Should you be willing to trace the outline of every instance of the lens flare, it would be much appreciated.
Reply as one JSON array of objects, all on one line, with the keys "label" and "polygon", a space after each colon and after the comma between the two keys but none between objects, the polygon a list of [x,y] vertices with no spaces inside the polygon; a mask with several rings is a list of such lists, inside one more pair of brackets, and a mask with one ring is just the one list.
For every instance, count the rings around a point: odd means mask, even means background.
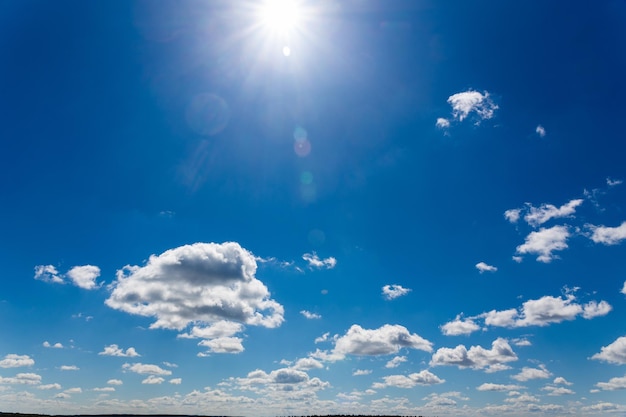
[{"label": "lens flare", "polygon": [[270,29],[277,32],[285,34],[293,30],[297,26],[299,19],[299,11],[294,0],[267,0],[261,10],[261,19],[263,24]]}]

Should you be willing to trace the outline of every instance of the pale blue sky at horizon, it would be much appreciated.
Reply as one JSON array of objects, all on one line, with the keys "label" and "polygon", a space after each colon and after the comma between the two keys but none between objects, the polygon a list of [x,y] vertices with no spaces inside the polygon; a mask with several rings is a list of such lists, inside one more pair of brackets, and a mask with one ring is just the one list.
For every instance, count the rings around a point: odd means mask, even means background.
[{"label": "pale blue sky at horizon", "polygon": [[626,1],[581,1],[411,1],[205,0],[107,2],[18,0],[0,3],[0,177],[0,411],[61,414],[152,413],[260,416],[328,414],[378,414],[460,416],[563,416],[624,415],[626,411],[626,141]]}]

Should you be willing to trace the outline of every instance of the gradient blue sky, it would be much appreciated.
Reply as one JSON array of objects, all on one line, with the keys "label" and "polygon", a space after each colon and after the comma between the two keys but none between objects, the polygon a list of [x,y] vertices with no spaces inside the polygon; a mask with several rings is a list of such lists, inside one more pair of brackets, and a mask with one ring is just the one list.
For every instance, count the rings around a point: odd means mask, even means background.
[{"label": "gradient blue sky", "polygon": [[292,1],[298,15],[281,27],[266,16],[267,1],[12,1],[0,2],[0,176],[0,411],[59,413],[177,413],[257,416],[345,413],[458,416],[624,415],[626,382],[626,144],[626,1],[548,1]]}]

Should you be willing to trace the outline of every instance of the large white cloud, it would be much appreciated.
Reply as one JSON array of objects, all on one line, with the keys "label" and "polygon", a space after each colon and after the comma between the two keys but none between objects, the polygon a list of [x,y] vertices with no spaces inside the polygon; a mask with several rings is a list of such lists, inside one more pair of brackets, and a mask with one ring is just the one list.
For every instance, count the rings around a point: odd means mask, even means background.
[{"label": "large white cloud", "polygon": [[382,355],[395,354],[402,348],[408,348],[422,350],[428,352],[432,352],[432,343],[416,334],[411,334],[404,326],[387,324],[377,329],[365,329],[356,324],[351,326],[345,335],[338,338],[335,343],[334,354],[340,357],[342,357],[348,354],[355,355]]},{"label": "large white cloud", "polygon": [[626,239],[626,220],[620,226],[614,227],[598,226],[590,225],[586,226],[591,230],[592,234],[590,238],[593,242],[597,243],[601,243],[605,245],[615,245]]},{"label": "large white cloud", "polygon": [[475,114],[478,118],[477,123],[485,119],[491,119],[494,115],[498,107],[490,97],[489,93],[485,91],[484,94],[477,91],[470,90],[463,92],[454,94],[448,98],[447,102],[451,105],[453,117],[457,120],[462,121],[471,114]]},{"label": "large white cloud", "polygon": [[492,349],[486,349],[480,346],[472,346],[469,350],[463,345],[459,345],[454,348],[440,348],[434,353],[430,362],[432,366],[445,365],[454,365],[460,368],[483,369],[497,365],[501,365],[508,362],[515,361],[519,358],[514,353],[507,340],[502,338],[498,338],[492,342]]},{"label": "large white cloud", "polygon": [[590,358],[592,359],[604,361],[615,364],[621,365],[626,364],[626,335],[618,338],[613,342],[608,345],[601,348],[601,352],[595,354]]},{"label": "large white cloud", "polygon": [[12,368],[30,366],[34,365],[35,361],[27,355],[7,354],[4,359],[0,360],[0,368]]},{"label": "large white cloud", "polygon": [[607,390],[611,391],[616,390],[626,389],[626,376],[622,377],[616,377],[612,378],[607,382],[600,382],[596,384],[597,387],[603,390]]},{"label": "large white cloud", "polygon": [[520,255],[527,254],[538,254],[537,261],[547,263],[559,257],[552,252],[563,250],[568,248],[566,241],[570,236],[570,232],[567,226],[558,225],[550,228],[542,228],[538,231],[531,232],[526,238],[524,244],[520,245],[516,248],[516,253]]},{"label": "large white cloud", "polygon": [[273,328],[282,325],[284,311],[283,306],[271,299],[267,287],[255,277],[257,266],[255,256],[233,241],[221,244],[211,243],[196,243],[175,248],[158,255],[152,255],[145,266],[127,266],[117,272],[117,279],[112,285],[112,292],[106,303],[109,307],[133,314],[157,318],[149,327],[181,330],[190,324],[195,324],[190,333],[182,334],[183,337],[214,337],[220,341],[205,344],[215,352],[241,351],[233,348],[236,344],[234,339],[226,339],[242,329],[239,323]]}]

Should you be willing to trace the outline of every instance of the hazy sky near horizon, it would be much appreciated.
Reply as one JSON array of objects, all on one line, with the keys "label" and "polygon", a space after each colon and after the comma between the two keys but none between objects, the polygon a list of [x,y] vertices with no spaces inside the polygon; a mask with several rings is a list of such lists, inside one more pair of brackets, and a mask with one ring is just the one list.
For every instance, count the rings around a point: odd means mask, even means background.
[{"label": "hazy sky near horizon", "polygon": [[302,0],[61,1],[11,0],[0,3],[0,193],[0,411],[56,413],[163,413],[238,415],[381,414],[457,416],[511,415],[623,415],[626,411],[626,138],[626,1],[560,1]]}]

